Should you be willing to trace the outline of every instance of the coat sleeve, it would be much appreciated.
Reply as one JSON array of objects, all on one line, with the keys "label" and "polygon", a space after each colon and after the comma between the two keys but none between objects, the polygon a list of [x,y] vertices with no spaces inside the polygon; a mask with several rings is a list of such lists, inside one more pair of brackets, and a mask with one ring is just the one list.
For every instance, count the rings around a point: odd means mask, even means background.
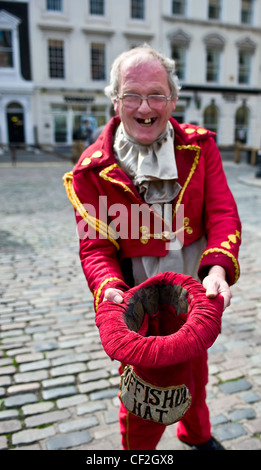
[{"label": "coat sleeve", "polygon": [[[92,178],[88,178],[83,172],[74,177],[72,173],[67,173],[64,177],[64,183],[68,197],[75,210],[75,214],[79,241],[79,251],[82,268],[89,287],[94,296],[94,303],[96,311],[99,304],[103,299],[105,290],[110,287],[118,288],[125,292],[128,288],[121,270],[118,255],[120,247],[116,239],[115,234],[106,221],[102,220],[108,215],[102,209],[103,205],[100,202],[100,196],[98,186],[94,184]],[[99,210],[104,213],[99,215]]]},{"label": "coat sleeve", "polygon": [[210,267],[214,265],[220,265],[225,269],[227,276],[227,281],[231,286],[238,280],[240,272],[238,257],[239,249],[241,241],[241,225],[236,204],[231,191],[228,186],[219,151],[213,139],[209,139],[204,142],[202,151],[205,161],[205,179],[204,198],[205,202],[204,211],[204,221],[206,229],[207,245],[202,255],[198,273],[201,280],[206,276]]}]

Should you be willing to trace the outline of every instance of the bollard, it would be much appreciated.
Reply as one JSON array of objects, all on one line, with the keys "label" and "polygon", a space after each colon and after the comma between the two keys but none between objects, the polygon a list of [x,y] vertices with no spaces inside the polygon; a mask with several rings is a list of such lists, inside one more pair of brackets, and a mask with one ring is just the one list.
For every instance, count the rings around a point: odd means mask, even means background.
[{"label": "bollard", "polygon": [[258,178],[261,178],[261,151],[260,149],[257,153],[257,171],[255,176]]}]

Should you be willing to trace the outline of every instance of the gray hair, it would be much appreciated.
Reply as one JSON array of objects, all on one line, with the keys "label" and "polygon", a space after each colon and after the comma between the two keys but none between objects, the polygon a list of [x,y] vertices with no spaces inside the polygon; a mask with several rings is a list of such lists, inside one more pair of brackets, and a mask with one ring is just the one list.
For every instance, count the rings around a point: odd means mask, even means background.
[{"label": "gray hair", "polygon": [[135,66],[145,62],[149,59],[153,58],[157,60],[162,64],[166,71],[167,75],[172,98],[174,99],[178,97],[178,95],[180,88],[178,78],[175,72],[175,61],[165,56],[161,53],[157,51],[147,44],[136,47],[126,52],[124,52],[117,57],[114,62],[111,69],[110,80],[110,84],[105,89],[105,95],[113,101],[117,96],[119,87],[120,71],[120,67],[124,60],[134,57],[135,59]]}]

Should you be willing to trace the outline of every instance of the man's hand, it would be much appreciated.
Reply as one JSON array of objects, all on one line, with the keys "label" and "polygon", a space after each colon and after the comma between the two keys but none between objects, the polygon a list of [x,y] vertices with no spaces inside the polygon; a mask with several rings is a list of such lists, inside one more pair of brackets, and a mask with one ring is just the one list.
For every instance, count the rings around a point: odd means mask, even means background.
[{"label": "man's hand", "polygon": [[206,291],[206,296],[209,298],[215,298],[219,294],[223,295],[224,301],[224,310],[229,306],[232,296],[230,288],[228,284],[225,279],[226,279],[226,274],[224,269],[220,266],[214,266],[210,268],[208,276],[205,277],[202,284]]},{"label": "man's hand", "polygon": [[116,303],[122,303],[123,299],[121,295],[123,293],[121,290],[113,288],[107,288],[105,292],[103,301],[108,301]]}]

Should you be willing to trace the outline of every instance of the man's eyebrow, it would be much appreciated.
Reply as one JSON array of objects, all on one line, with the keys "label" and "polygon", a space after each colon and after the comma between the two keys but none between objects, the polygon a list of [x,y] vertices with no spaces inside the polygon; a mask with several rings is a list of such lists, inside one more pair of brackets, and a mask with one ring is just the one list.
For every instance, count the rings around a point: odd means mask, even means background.
[{"label": "man's eyebrow", "polygon": [[[154,88],[150,90],[147,90],[146,92],[146,96],[156,94],[165,95],[165,94],[164,90],[158,88]],[[135,88],[126,88],[128,89],[123,89],[122,94],[136,94],[141,96],[141,93],[135,90]]]}]

